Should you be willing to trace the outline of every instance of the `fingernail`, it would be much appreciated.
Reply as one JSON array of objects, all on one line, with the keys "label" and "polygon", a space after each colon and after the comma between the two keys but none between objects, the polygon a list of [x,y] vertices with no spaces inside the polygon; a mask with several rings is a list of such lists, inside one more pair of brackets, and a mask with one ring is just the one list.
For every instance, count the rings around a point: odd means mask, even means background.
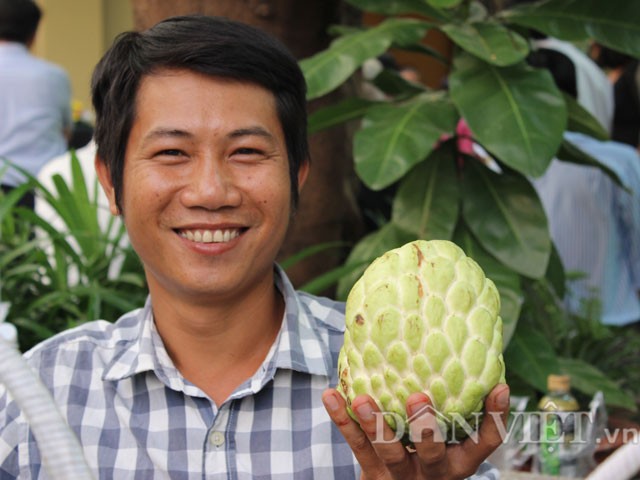
[{"label": "fingernail", "polygon": [[369,403],[365,402],[357,407],[356,410],[361,420],[366,421],[367,421],[373,418],[373,409]]},{"label": "fingernail", "polygon": [[498,394],[496,401],[498,408],[505,410],[509,405],[509,388],[505,386]]},{"label": "fingernail", "polygon": [[339,408],[339,403],[336,397],[332,394],[328,394],[323,397],[323,401],[327,409],[332,412],[336,412]]},{"label": "fingernail", "polygon": [[427,402],[421,401],[419,401],[414,403],[410,404],[407,405],[408,412],[410,417],[414,417],[420,414],[424,411],[427,406]]}]

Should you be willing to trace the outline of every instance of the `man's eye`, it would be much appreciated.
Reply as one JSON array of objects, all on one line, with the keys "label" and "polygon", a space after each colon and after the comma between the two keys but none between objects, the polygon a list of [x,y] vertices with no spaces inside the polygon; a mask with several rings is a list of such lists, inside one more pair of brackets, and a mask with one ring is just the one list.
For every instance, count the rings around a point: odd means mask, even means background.
[{"label": "man's eye", "polygon": [[262,153],[260,150],[248,147],[242,147],[244,148],[240,148],[236,149],[234,153],[240,155],[257,155]]},{"label": "man's eye", "polygon": [[181,150],[175,149],[166,149],[159,152],[158,151],[158,155],[176,156],[183,155],[183,153]]}]

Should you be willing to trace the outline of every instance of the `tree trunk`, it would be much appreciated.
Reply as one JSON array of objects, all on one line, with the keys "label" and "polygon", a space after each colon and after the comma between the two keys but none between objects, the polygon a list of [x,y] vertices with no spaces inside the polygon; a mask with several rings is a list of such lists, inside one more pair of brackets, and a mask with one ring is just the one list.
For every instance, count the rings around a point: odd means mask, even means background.
[{"label": "tree trunk", "polygon": [[[328,131],[318,133],[310,137],[311,171],[306,185],[301,194],[298,211],[280,255],[280,259],[284,259],[306,247],[332,241],[343,241],[354,242],[361,233],[361,219],[357,208],[354,191],[355,179],[352,160],[350,135],[346,127],[336,127]],[[305,58],[327,47],[330,40],[326,32],[329,26],[340,21],[342,7],[339,0],[131,0],[136,30],[143,30],[163,19],[175,15],[197,13],[208,15],[223,16],[256,26],[276,36],[289,48],[298,59]],[[288,272],[295,286],[299,286],[338,265],[342,262],[346,253],[344,249],[319,254],[291,268]],[[337,92],[310,103],[309,108],[310,113],[325,104],[334,103],[341,94]],[[323,293],[331,294],[331,290]]]}]

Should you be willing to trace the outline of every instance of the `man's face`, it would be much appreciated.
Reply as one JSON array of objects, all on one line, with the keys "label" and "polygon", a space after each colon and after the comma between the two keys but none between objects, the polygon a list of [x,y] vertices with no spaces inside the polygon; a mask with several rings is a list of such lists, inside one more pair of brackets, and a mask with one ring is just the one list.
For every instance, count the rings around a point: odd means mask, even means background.
[{"label": "man's face", "polygon": [[[290,180],[285,140],[277,114],[274,95],[260,86],[207,76],[185,70],[166,70],[143,78],[137,95],[136,114],[127,145],[123,179],[122,212],[131,242],[143,262],[152,296],[196,302],[217,302],[242,298],[252,289],[266,287],[272,282],[273,263],[287,230],[291,207]],[[100,179],[110,198],[112,211],[117,209],[107,172],[98,161]],[[299,176],[301,186],[308,168],[305,164]]]}]

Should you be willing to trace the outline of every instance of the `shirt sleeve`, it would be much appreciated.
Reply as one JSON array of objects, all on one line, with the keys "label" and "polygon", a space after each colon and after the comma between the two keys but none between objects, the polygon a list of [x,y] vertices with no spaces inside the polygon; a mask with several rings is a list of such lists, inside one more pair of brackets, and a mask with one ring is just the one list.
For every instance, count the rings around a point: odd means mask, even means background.
[{"label": "shirt sleeve", "polygon": [[71,100],[72,94],[70,81],[68,76],[65,72],[63,75],[61,92],[62,106],[63,124],[64,128],[71,129],[73,122],[72,115],[72,111]]},{"label": "shirt sleeve", "polygon": [[51,65],[50,86],[50,90],[55,100],[52,100],[60,112],[62,123],[62,127],[65,129],[71,129],[73,120],[72,117],[72,107],[71,103],[72,99],[72,91],[70,79],[66,71],[61,67],[57,65]]},{"label": "shirt sleeve", "polygon": [[[618,221],[620,225],[622,248],[623,255],[627,256],[632,282],[636,290],[640,290],[640,172],[640,168],[630,168],[628,179],[635,180],[630,184],[631,192],[620,190],[616,197]],[[640,166],[640,159],[636,160]]]}]

